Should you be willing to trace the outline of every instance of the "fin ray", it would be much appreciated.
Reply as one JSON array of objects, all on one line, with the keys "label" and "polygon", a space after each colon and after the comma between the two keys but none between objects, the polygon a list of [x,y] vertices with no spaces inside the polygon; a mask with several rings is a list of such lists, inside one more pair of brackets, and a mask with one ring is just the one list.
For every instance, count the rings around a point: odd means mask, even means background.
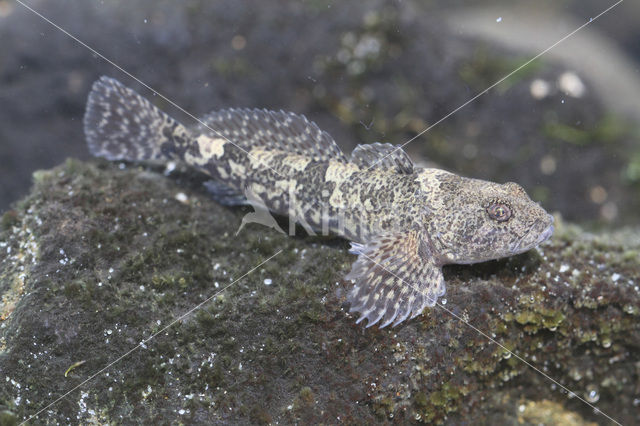
[{"label": "fin ray", "polygon": [[394,170],[398,173],[403,174],[412,174],[414,167],[413,162],[405,151],[399,146],[395,146],[388,143],[377,143],[361,144],[356,146],[351,155],[351,161],[361,168],[366,169],[370,168]]},{"label": "fin ray", "polygon": [[186,129],[133,90],[128,88],[115,79],[103,75],[93,85],[88,97],[86,110],[83,120],[85,134],[89,150],[93,155],[103,157],[109,160],[120,160],[135,161],[173,158],[172,151],[173,142],[170,136],[179,131],[186,135]]},{"label": "fin ray", "polygon": [[[204,117],[203,121],[209,126],[231,140],[239,146],[248,151],[255,147],[261,147],[288,152],[294,154],[311,156],[315,161],[322,162],[332,160],[347,162],[347,158],[330,135],[304,116],[282,111],[272,111],[264,109],[235,109],[231,108],[212,112]],[[204,133],[211,132],[202,125],[200,130]]]},{"label": "fin ray", "polygon": [[351,305],[350,312],[359,312],[361,315],[357,323],[367,319],[367,328],[381,321],[381,328],[391,324],[395,326],[410,317],[413,318],[420,314],[425,307],[435,305],[437,298],[445,293],[445,285],[441,268],[430,255],[430,249],[418,231],[409,231],[391,235],[382,235],[365,244],[352,243],[351,253],[358,254],[358,259],[354,263],[351,270],[344,279],[356,281],[348,296]]}]

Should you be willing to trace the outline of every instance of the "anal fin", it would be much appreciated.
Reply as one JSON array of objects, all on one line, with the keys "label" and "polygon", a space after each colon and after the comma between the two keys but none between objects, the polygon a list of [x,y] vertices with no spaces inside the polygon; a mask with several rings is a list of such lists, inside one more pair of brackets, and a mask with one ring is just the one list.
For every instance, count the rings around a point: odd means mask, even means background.
[{"label": "anal fin", "polygon": [[367,328],[381,321],[380,329],[390,324],[397,325],[410,317],[414,318],[422,312],[425,307],[434,306],[438,298],[445,294],[445,285],[441,267],[431,255],[428,241],[421,237],[420,231],[409,231],[391,235],[382,235],[365,244],[352,244],[351,253],[359,255],[346,279],[356,281],[348,296],[351,305],[350,312],[361,312],[357,324],[367,318]]}]

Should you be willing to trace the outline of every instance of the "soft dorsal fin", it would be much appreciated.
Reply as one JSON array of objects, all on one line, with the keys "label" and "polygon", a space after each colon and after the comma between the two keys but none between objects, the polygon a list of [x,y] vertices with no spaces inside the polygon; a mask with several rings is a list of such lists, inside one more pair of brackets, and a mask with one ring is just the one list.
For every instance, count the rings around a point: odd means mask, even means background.
[{"label": "soft dorsal fin", "polygon": [[[347,158],[330,135],[321,129],[313,122],[308,120],[305,116],[283,111],[271,111],[264,109],[226,109],[213,112],[204,117],[203,121],[210,127],[223,135],[237,145],[247,150],[257,147],[268,148],[312,157],[316,161],[324,161],[335,160],[347,162]],[[200,129],[204,134],[212,132],[202,125]]]},{"label": "soft dorsal fin", "polygon": [[392,169],[401,174],[412,174],[414,165],[412,161],[403,149],[399,146],[395,146],[388,143],[380,143],[376,142],[371,144],[363,144],[357,145],[351,155],[351,161],[362,168],[366,169],[371,168],[388,169]]}]

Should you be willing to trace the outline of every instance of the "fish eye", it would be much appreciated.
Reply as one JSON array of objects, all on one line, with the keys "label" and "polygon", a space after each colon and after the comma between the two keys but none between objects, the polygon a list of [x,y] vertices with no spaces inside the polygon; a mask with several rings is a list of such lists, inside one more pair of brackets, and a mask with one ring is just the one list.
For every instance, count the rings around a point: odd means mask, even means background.
[{"label": "fish eye", "polygon": [[509,205],[503,202],[495,201],[490,203],[486,210],[490,218],[499,222],[504,222],[510,219],[512,215],[512,211]]}]

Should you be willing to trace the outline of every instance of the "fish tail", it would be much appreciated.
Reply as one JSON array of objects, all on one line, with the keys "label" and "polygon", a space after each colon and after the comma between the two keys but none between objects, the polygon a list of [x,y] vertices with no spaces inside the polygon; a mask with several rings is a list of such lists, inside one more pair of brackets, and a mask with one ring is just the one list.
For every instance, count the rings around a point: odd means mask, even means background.
[{"label": "fish tail", "polygon": [[89,150],[93,155],[103,157],[109,160],[118,160],[135,161],[177,158],[178,143],[185,143],[189,133],[186,128],[153,105],[133,90],[126,87],[113,78],[103,76],[93,84],[87,101],[86,112],[84,118],[84,130]]}]

